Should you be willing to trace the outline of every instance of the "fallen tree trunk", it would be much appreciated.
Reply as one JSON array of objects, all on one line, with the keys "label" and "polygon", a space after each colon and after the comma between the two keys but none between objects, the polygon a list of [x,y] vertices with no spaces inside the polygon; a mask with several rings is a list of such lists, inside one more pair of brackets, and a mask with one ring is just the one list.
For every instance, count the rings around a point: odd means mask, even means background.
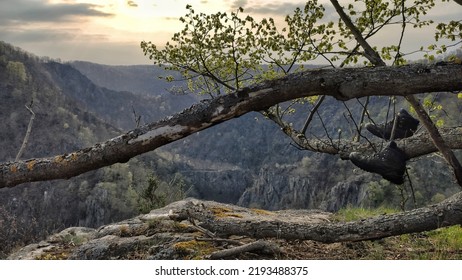
[{"label": "fallen tree trunk", "polygon": [[[350,241],[370,240],[405,233],[417,232],[462,223],[462,192],[444,201],[436,205],[397,214],[387,215],[346,223],[333,221],[333,213],[311,210],[293,210],[269,211],[258,209],[252,209],[210,201],[187,199],[172,203],[163,208],[153,210],[147,214],[104,226],[97,229],[81,228],[69,228],[38,243],[29,245],[10,255],[7,259],[173,259],[193,259],[240,257],[235,255],[257,249],[267,249],[268,253],[286,256],[287,251],[296,249],[291,245],[298,242],[284,242],[288,240],[315,240],[327,243]],[[211,238],[210,233],[199,230],[196,224],[215,232]],[[238,246],[229,250],[229,243]],[[226,236],[225,239],[214,236]],[[259,242],[258,238],[266,238]],[[304,251],[311,250],[305,247]],[[348,258],[357,258],[353,255]],[[346,257],[342,254],[339,258]]]},{"label": "fallen tree trunk", "polygon": [[287,215],[284,211],[269,212],[265,214],[256,211],[233,208],[222,211],[216,206],[203,203],[190,202],[178,214],[177,219],[193,219],[198,220],[201,226],[213,232],[218,236],[242,235],[257,238],[265,238],[274,237],[289,240],[312,240],[327,243],[350,241],[372,240],[409,233],[421,232],[454,225],[462,225],[462,192],[461,192],[437,204],[405,212],[395,214],[383,215],[351,222],[313,222],[314,213],[307,215],[305,220],[301,212],[295,216]]},{"label": "fallen tree trunk", "polygon": [[327,69],[306,71],[292,74],[282,78],[261,83],[215,99],[201,102],[178,114],[136,129],[102,143],[67,154],[46,158],[4,163],[0,165],[0,188],[13,186],[27,182],[57,179],[66,179],[93,170],[120,162],[126,162],[131,158],[162,146],[212,126],[252,111],[260,111],[282,102],[303,97],[321,95],[329,95],[341,100],[376,95],[410,95],[425,92],[457,91],[462,89],[462,65],[453,64],[443,65],[414,65],[394,67]]}]

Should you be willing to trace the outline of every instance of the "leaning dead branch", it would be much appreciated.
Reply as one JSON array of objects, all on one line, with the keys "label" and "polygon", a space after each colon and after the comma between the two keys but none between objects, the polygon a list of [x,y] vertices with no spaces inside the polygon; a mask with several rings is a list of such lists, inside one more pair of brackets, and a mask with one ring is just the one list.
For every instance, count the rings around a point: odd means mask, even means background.
[{"label": "leaning dead branch", "polygon": [[33,102],[33,100],[29,106],[25,106],[27,109],[31,114],[31,115],[23,142],[19,150],[15,159],[15,161],[19,161],[24,151],[27,146],[32,128],[34,119],[35,119],[35,114],[32,109]]},{"label": "leaning dead branch", "polygon": [[270,242],[262,240],[257,240],[257,241],[228,249],[226,249],[212,253],[209,258],[212,259],[221,259],[228,258],[242,254],[248,252],[259,251],[264,253],[273,255],[281,253],[283,251],[278,246]]}]

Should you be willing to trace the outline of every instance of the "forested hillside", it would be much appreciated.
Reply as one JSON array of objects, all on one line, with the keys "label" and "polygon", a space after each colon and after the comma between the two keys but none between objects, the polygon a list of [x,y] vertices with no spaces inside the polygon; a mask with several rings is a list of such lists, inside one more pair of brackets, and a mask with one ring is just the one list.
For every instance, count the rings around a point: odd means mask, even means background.
[{"label": "forested hillside", "polygon": [[[387,205],[399,207],[405,197],[407,207],[412,207],[410,188],[409,184],[400,190],[378,176],[358,170],[348,161],[344,161],[338,157],[301,151],[280,131],[279,127],[258,113],[251,113],[198,133],[180,141],[159,149],[170,161],[182,164],[181,173],[191,181],[188,194],[196,197],[268,209],[309,208],[320,208],[325,210],[334,211],[349,205],[372,206]],[[432,200],[437,201],[457,191],[457,187],[451,180],[451,176],[444,168],[444,161],[436,155],[413,160],[409,165],[410,176],[415,188],[417,204],[422,206]],[[364,107],[356,100],[340,103],[331,98],[327,98],[323,105],[322,115],[314,119],[308,133],[321,138],[327,134],[336,136],[341,129],[343,135],[353,135],[356,129],[354,122]],[[73,63],[77,69],[93,74],[89,78],[96,83],[103,85],[111,85],[115,90],[126,88],[133,76],[127,69],[132,69],[134,73],[145,73],[146,66],[107,66],[83,62]],[[433,118],[443,126],[453,126],[461,121],[462,105],[455,95],[441,94],[434,97],[420,96]],[[388,108],[388,97],[374,97],[370,101],[369,114],[377,123],[385,121]],[[139,80],[129,89],[136,93],[136,87],[147,88],[153,83],[149,74],[144,80],[147,85],[141,85]],[[402,107],[409,110],[409,106],[400,100],[396,105],[398,109]],[[157,66],[153,66],[153,75],[162,76]],[[117,73],[116,79],[111,80],[107,73]],[[178,84],[164,84],[160,81],[163,87],[168,88]],[[125,87],[116,88],[119,82]],[[192,97],[185,94],[184,99]]]},{"label": "forested hillside", "polygon": [[[28,142],[20,159],[27,159],[71,152],[77,149],[89,146],[121,134],[120,123],[135,126],[129,103],[134,100],[133,95],[118,93],[97,87],[77,71],[68,66],[59,64],[64,69],[60,73],[67,75],[75,82],[66,85],[71,88],[60,87],[61,81],[51,67],[58,65],[54,62],[44,61],[33,55],[6,43],[0,41],[0,158],[3,162],[14,161],[24,139],[31,115],[26,106],[32,109],[35,115]],[[84,174],[68,180],[57,180],[48,182],[24,184],[14,188],[0,190],[0,258],[16,246],[42,238],[52,232],[71,226],[87,226],[94,227],[133,216],[139,213],[141,191],[153,174],[149,164],[155,165],[161,163],[162,159],[153,155],[146,157],[145,163],[137,159],[125,164],[119,164]],[[121,115],[122,108],[113,108],[120,115],[119,122],[108,123],[103,120],[112,116],[103,114],[97,115],[91,110],[91,102],[101,105],[97,93],[103,98],[111,98],[117,105],[118,97],[128,102],[126,115]]]},{"label": "forested hillside", "polygon": [[[161,197],[159,206],[182,195],[266,209],[320,209],[334,211],[349,205],[371,207],[385,206],[413,208],[409,183],[399,188],[375,175],[358,170],[349,162],[333,156],[302,151],[295,147],[279,128],[259,113],[252,113],[206,130],[125,163],[86,173],[73,179],[26,184],[10,189],[0,189],[0,217],[2,224],[0,231],[0,245],[3,255],[23,242],[31,242],[57,230],[72,226],[96,227],[133,216],[147,206],[141,197],[151,181],[160,186],[157,193],[151,192],[152,202]],[[167,89],[173,86],[155,78],[163,73],[155,66],[107,66],[83,62],[65,63],[46,61],[6,43],[0,42],[0,160],[13,162],[23,141],[31,115],[25,106],[29,106],[35,114],[29,141],[21,159],[68,153],[114,137],[124,131],[135,128],[139,119],[141,124],[162,118],[182,110],[203,97],[170,94]],[[434,155],[413,160],[408,166],[418,205],[439,201],[458,191],[442,159]],[[321,137],[341,133],[352,136],[355,129],[354,119],[363,108],[355,99],[342,104],[327,98],[323,105],[322,115],[314,119],[308,133]],[[441,95],[431,99],[420,96],[440,125],[449,126],[460,121],[462,106],[456,95]],[[378,122],[384,121],[387,109],[388,98],[371,97],[370,115]]]}]

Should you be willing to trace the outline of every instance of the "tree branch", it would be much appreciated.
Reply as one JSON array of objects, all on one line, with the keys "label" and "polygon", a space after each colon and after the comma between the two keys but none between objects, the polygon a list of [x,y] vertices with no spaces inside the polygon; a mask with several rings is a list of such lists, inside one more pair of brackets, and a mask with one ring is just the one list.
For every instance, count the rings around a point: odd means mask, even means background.
[{"label": "tree branch", "polygon": [[[311,139],[306,138],[303,134],[293,129],[281,129],[285,134],[290,137],[299,148],[315,152],[328,153],[326,154],[338,155],[343,159],[349,159],[349,154],[354,151],[369,154],[376,152],[375,148],[380,146],[382,142],[369,142],[366,144],[362,144],[355,141],[340,139],[333,141],[333,145],[329,140]],[[400,148],[405,152],[408,158],[415,158],[438,151],[431,138],[427,132],[422,132],[406,139],[396,140],[395,141]],[[441,134],[444,141],[453,149],[462,149],[462,130],[461,126],[456,128],[441,128]]]},{"label": "tree branch", "polygon": [[201,226],[222,236],[241,235],[256,238],[267,238],[274,237],[289,240],[312,240],[327,243],[351,241],[373,240],[402,234],[426,231],[448,226],[462,224],[462,191],[449,198],[437,204],[400,213],[383,215],[351,222],[331,222],[324,217],[328,213],[306,213],[302,215],[293,217],[282,211],[268,213],[264,216],[235,207],[241,218],[229,217],[216,217],[206,204],[196,204],[190,201],[182,211],[187,211],[189,215],[201,222]]},{"label": "tree branch", "polygon": [[15,161],[18,161],[21,157],[28,143],[34,119],[35,119],[35,114],[31,108],[33,103],[33,100],[30,105],[31,106],[25,106],[27,109],[31,114],[31,116],[29,122],[23,142],[19,150],[15,159]]},{"label": "tree branch", "polygon": [[380,66],[387,66],[384,62],[380,57],[374,50],[367,42],[364,38],[361,33],[356,27],[340,5],[337,0],[332,0],[330,1],[336,10],[342,20],[352,33],[356,40],[361,46],[364,50],[364,55],[373,65]]},{"label": "tree branch", "polygon": [[325,95],[319,97],[307,118],[305,122],[301,131],[302,134],[305,134],[307,129],[313,118],[315,113],[319,108],[323,102],[325,98]]},{"label": "tree branch", "polygon": [[419,118],[423,123],[429,134],[435,146],[436,146],[452,169],[458,183],[462,188],[462,167],[460,163],[453,152],[443,138],[439,132],[438,129],[429,116],[418,100],[413,96],[405,96],[406,100],[410,103],[415,110]]},{"label": "tree branch", "polygon": [[[425,110],[420,103],[414,96],[409,95],[404,97],[415,109],[420,120],[428,131],[435,145],[442,154],[446,161],[452,168],[456,179],[459,185],[462,187],[462,166],[452,151],[444,141],[435,125]],[[377,66],[386,66],[385,62],[381,59],[379,54],[375,51],[363,37],[361,33],[351,20],[345,13],[337,0],[331,0],[331,1],[340,17],[353,34],[357,41],[365,51],[365,57],[373,64]]]},{"label": "tree branch", "polygon": [[159,121],[145,125],[102,143],[70,153],[46,158],[4,163],[0,165],[0,188],[13,186],[27,182],[57,179],[66,179],[102,167],[111,165],[115,163],[128,161],[132,157],[142,154],[217,124],[253,111],[261,111],[282,102],[294,99],[318,95],[329,95],[341,100],[346,100],[363,96],[384,95],[410,95],[425,92],[458,91],[462,90],[462,65],[455,64],[437,65],[419,65],[415,65],[371,68],[352,68],[309,70],[288,75],[282,78],[263,82],[211,100],[203,101],[190,107],[182,112]]},{"label": "tree branch", "polygon": [[230,258],[228,257],[239,255],[243,253],[254,251],[263,251],[270,254],[276,254],[282,252],[280,248],[276,245],[268,241],[261,240],[257,240],[257,241],[235,247],[229,249],[225,249],[217,252],[213,252],[210,256],[210,259],[217,259]]}]

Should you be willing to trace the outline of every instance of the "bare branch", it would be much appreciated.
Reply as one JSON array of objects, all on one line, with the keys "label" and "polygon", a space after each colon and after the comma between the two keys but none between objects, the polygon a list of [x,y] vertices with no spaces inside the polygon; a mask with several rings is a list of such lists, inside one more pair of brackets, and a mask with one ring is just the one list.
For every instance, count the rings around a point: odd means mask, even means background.
[{"label": "bare branch", "polygon": [[334,7],[342,20],[350,30],[357,41],[361,46],[364,50],[364,56],[373,64],[377,66],[387,66],[380,57],[374,50],[367,42],[364,38],[361,33],[356,27],[340,5],[337,0],[331,0],[331,2]]},{"label": "bare branch", "polygon": [[34,119],[35,119],[35,114],[32,109],[33,101],[32,99],[30,106],[24,105],[31,114],[31,116],[29,122],[23,142],[19,150],[15,159],[15,161],[18,161],[21,157],[28,143]]},{"label": "bare branch", "polygon": [[459,185],[462,187],[462,167],[460,163],[449,146],[448,146],[439,132],[438,129],[429,116],[418,100],[413,96],[405,96],[406,100],[413,106],[419,118],[423,123],[425,127],[429,133],[435,145],[441,153],[453,170],[456,179]]},{"label": "bare branch", "polygon": [[255,251],[263,251],[269,254],[276,254],[282,252],[280,248],[276,245],[270,242],[262,240],[257,240],[257,241],[236,247],[215,252],[210,255],[210,259],[219,259],[228,258],[232,256],[236,256],[243,253]]},{"label": "bare branch", "polygon": [[[414,107],[420,120],[428,131],[435,145],[443,155],[445,159],[452,168],[458,184],[462,187],[462,166],[452,151],[444,141],[435,125],[418,100],[413,96],[409,95],[404,98]],[[365,51],[365,57],[373,64],[377,66],[386,66],[385,62],[381,59],[379,55],[369,44],[364,38],[361,33],[342,9],[337,0],[331,0],[331,2],[334,6],[338,14],[353,34],[357,41]]]},{"label": "bare branch", "polygon": [[325,98],[325,95],[324,95],[320,97],[319,98],[316,102],[305,122],[301,131],[302,134],[305,134],[307,129],[313,118],[315,114],[323,102]]}]

